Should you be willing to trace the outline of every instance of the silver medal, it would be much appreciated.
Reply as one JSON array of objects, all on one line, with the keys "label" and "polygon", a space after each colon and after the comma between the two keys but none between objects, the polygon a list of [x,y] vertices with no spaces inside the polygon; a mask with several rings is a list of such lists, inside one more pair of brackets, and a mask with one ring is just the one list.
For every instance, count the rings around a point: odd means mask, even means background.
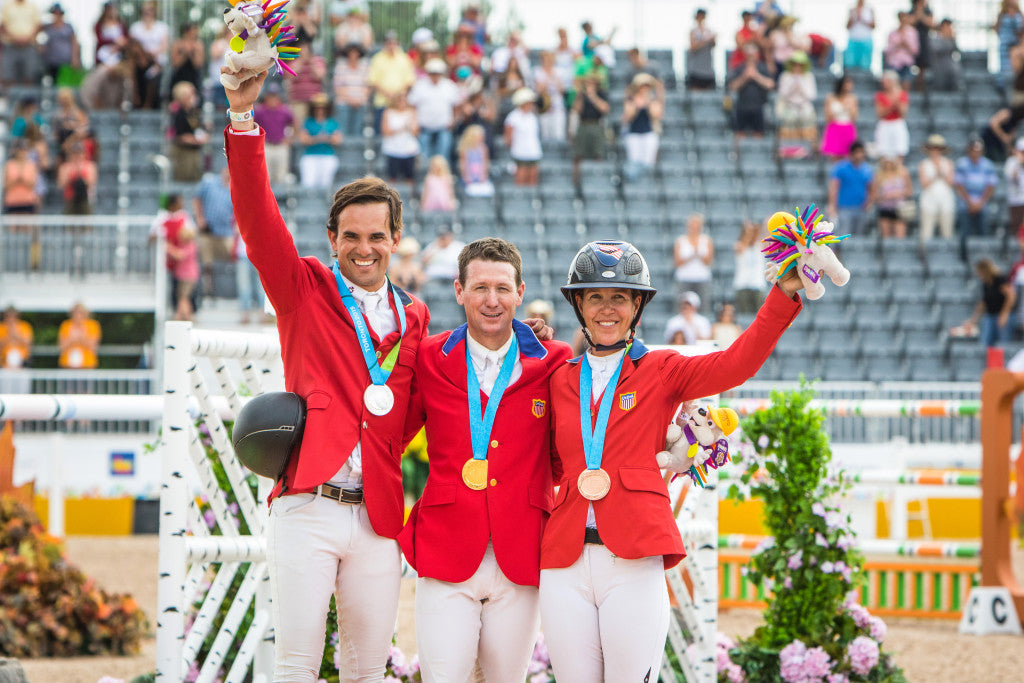
[{"label": "silver medal", "polygon": [[388,414],[394,406],[395,399],[392,390],[386,385],[380,385],[372,384],[366,388],[364,395],[364,404],[371,413],[377,416],[382,416]]}]

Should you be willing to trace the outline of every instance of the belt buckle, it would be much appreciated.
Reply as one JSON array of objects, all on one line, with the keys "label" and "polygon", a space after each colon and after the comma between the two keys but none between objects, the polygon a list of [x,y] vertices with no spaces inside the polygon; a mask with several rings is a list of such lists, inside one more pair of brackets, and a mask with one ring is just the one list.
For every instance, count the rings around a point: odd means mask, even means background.
[{"label": "belt buckle", "polygon": [[320,495],[327,498],[338,502],[342,502],[342,488],[329,484],[322,484],[320,487]]}]

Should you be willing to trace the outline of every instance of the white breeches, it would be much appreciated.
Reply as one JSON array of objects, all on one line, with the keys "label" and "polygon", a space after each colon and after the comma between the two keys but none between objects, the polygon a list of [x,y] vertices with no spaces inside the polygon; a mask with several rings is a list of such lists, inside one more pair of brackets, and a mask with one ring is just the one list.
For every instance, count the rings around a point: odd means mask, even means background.
[{"label": "white breeches", "polygon": [[325,628],[331,593],[336,597],[341,658],[340,681],[380,681],[383,677],[397,618],[401,575],[401,557],[398,542],[379,536],[372,529],[364,505],[342,504],[315,494],[294,494],[275,499],[271,507],[267,536],[267,556],[270,574],[275,632],[275,682],[317,681],[324,652]]},{"label": "white breeches", "polygon": [[571,567],[541,570],[540,587],[542,629],[558,683],[587,683],[631,681],[657,682],[669,624],[669,603],[662,556],[630,560],[616,557],[603,545],[586,544],[580,557]]},{"label": "white breeches", "polygon": [[508,580],[501,571],[490,544],[483,559],[475,574],[463,583],[452,583],[421,577],[417,580],[415,606],[417,644],[423,680],[427,683],[464,683],[468,680],[478,659],[485,679],[488,683],[522,683],[525,679],[539,628],[538,593],[537,587],[517,585]]}]

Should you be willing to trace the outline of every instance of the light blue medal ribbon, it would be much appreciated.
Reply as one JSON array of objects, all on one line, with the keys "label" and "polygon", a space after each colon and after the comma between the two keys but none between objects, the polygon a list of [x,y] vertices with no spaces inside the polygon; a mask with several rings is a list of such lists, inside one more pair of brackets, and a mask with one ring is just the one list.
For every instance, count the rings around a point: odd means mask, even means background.
[{"label": "light blue medal ribbon", "polygon": [[357,303],[342,278],[337,260],[332,268],[336,281],[338,291],[344,305],[352,320],[359,342],[360,347],[373,385],[381,386],[385,385],[394,366],[402,340],[406,331],[406,319],[404,308],[394,285],[388,279],[388,284],[391,292],[394,297],[400,325],[400,336],[398,341],[389,353],[382,366],[377,360],[370,332]]},{"label": "light blue medal ribbon", "polygon": [[473,460],[486,460],[489,440],[498,407],[512,376],[518,352],[518,344],[514,333],[511,343],[488,399],[486,410],[482,413],[480,396],[481,390],[478,378],[472,362],[467,337],[466,344],[467,384],[468,402],[473,456]]},{"label": "light blue medal ribbon", "polygon": [[590,408],[592,401],[592,371],[585,353],[581,361],[580,376],[580,419],[585,458],[588,470],[597,470],[601,467],[606,430],[610,415],[611,408],[619,377],[625,358],[629,351],[628,345],[617,367],[610,379],[603,393],[596,420],[592,428]]}]

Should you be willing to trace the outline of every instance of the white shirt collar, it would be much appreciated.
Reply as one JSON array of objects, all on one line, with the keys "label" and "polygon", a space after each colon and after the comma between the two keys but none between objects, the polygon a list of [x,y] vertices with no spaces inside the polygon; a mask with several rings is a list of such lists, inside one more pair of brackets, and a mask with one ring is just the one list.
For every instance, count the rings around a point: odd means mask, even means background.
[{"label": "white shirt collar", "polygon": [[591,352],[587,350],[587,358],[588,362],[594,371],[601,372],[612,372],[618,364],[626,349],[620,349],[614,353],[604,356],[596,356]]},{"label": "white shirt collar", "polygon": [[508,340],[502,346],[495,350],[489,349],[474,339],[467,331],[466,339],[469,349],[470,355],[474,363],[483,367],[485,361],[489,359],[496,364],[500,364],[511,347],[513,333],[510,333]]},{"label": "white shirt collar", "polygon": [[356,285],[342,275],[342,280],[352,294],[357,303],[361,307],[363,307],[365,296],[370,293],[375,293],[379,295],[378,308],[382,303],[390,309],[388,295],[388,282],[386,278],[383,284],[378,290],[370,291],[364,289]]}]

